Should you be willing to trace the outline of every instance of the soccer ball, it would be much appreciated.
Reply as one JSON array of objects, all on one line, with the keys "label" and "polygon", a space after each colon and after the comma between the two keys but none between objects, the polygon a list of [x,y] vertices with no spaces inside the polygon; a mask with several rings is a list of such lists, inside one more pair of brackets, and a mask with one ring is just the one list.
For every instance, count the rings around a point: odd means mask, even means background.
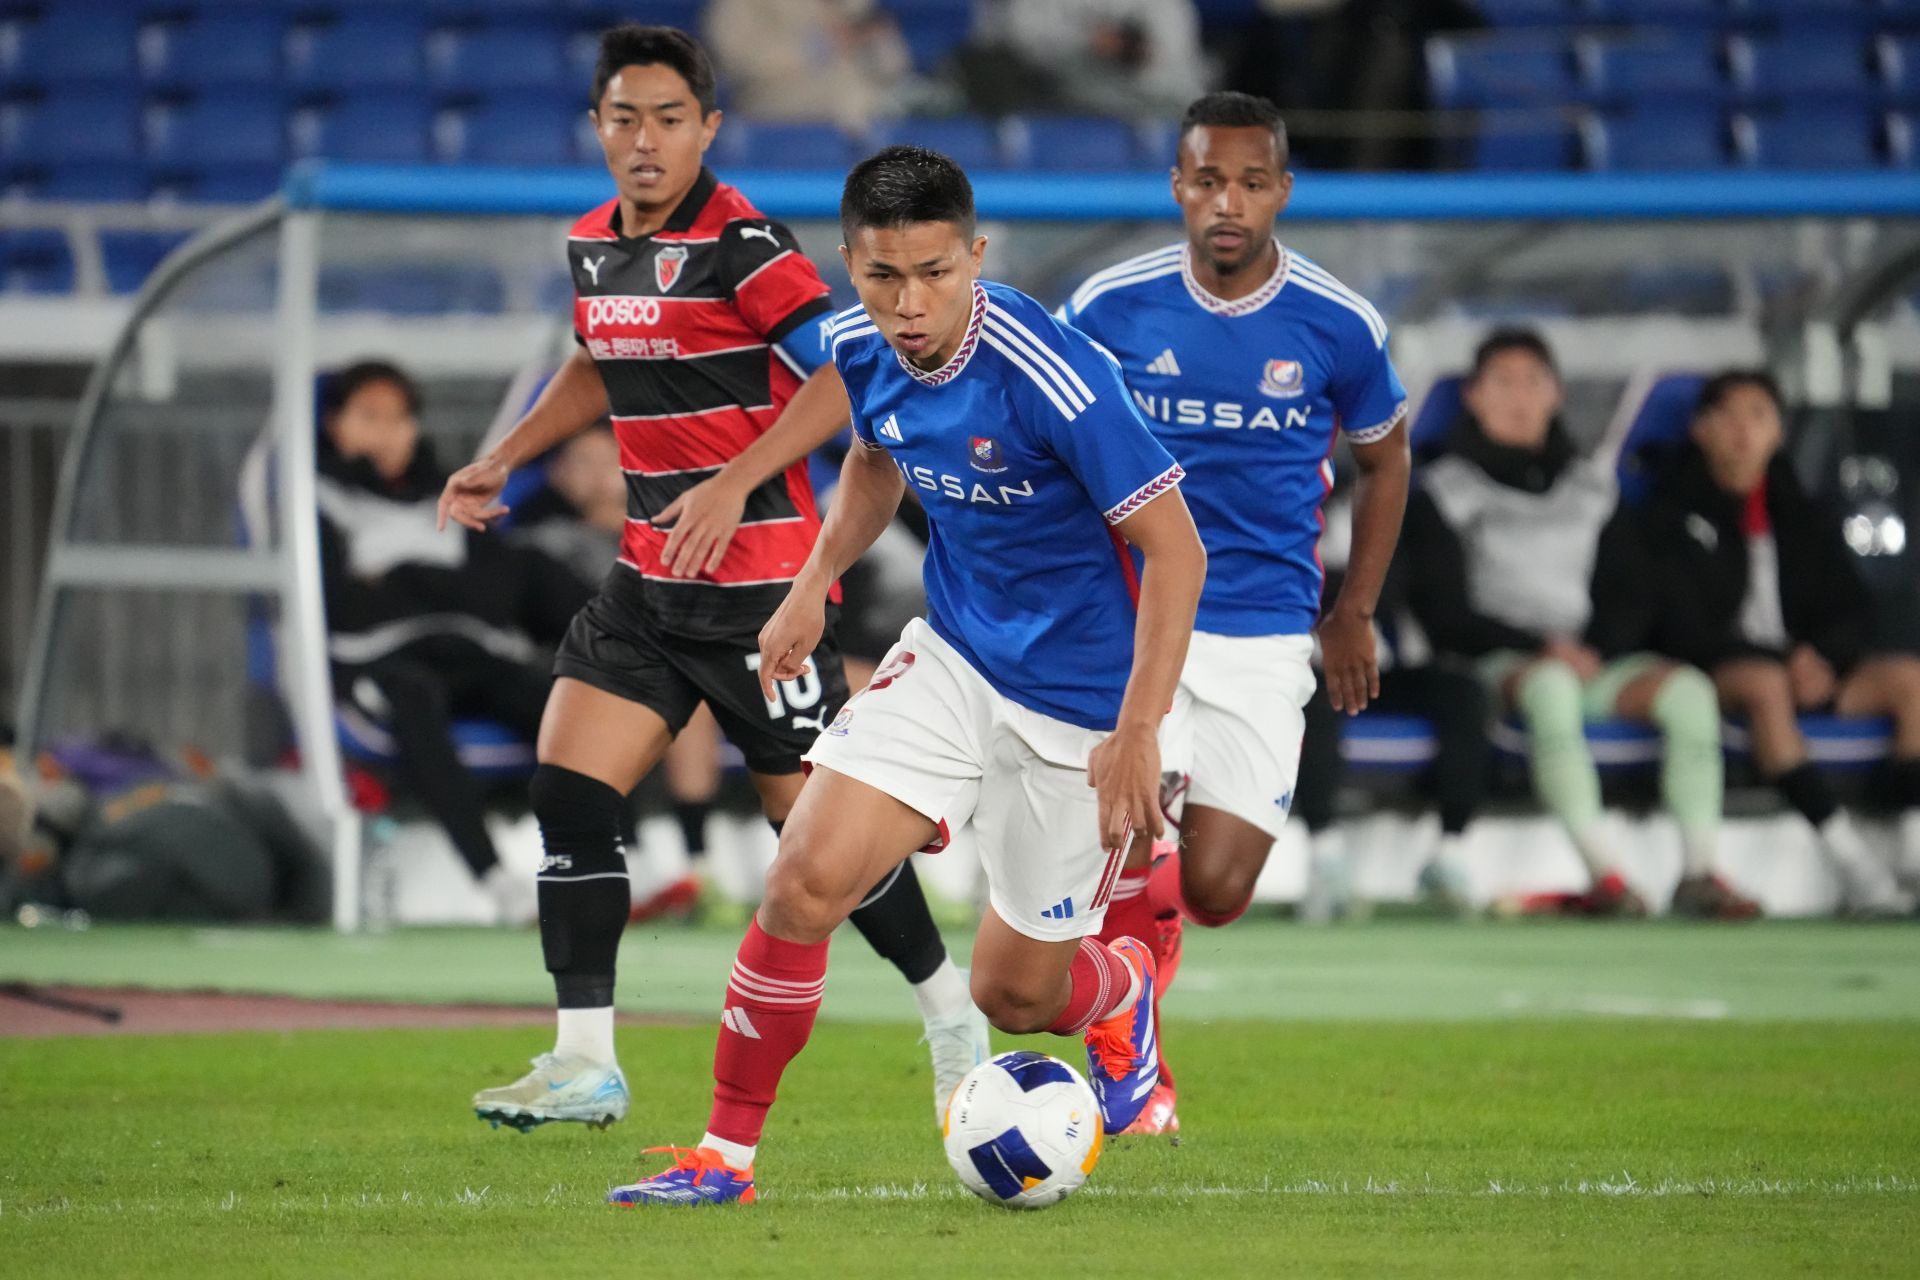
[{"label": "soccer ball", "polygon": [[986,1201],[1008,1208],[1037,1209],[1054,1205],[1082,1185],[1101,1155],[1103,1127],[1095,1096],[1083,1077],[1066,1062],[1035,1051],[1006,1052],[975,1067],[963,1078],[948,1103],[943,1132],[947,1158],[963,1184]]}]

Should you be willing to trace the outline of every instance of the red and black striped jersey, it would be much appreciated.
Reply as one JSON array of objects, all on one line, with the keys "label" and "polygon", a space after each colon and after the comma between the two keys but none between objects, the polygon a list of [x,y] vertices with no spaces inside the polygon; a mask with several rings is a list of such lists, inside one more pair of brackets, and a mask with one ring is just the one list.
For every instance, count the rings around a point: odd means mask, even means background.
[{"label": "red and black striped jersey", "polygon": [[660,231],[632,238],[621,233],[617,199],[583,216],[569,232],[568,257],[575,289],[574,330],[604,379],[627,485],[628,519],[612,588],[634,597],[666,631],[700,638],[756,633],[780,602],[812,549],[820,524],[804,459],[750,494],[741,525],[720,566],[696,579],[671,579],[659,558],[667,533],[651,520],[680,494],[719,470],[773,424],[806,376],[776,345],[793,330],[830,312],[829,290],[786,227],[763,216],[741,193],[705,170]]}]

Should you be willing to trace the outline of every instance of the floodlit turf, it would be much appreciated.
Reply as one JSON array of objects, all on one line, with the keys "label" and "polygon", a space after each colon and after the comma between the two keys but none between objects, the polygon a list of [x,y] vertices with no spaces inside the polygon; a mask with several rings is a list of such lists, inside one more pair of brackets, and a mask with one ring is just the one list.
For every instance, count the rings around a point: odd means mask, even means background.
[{"label": "floodlit turf", "polygon": [[713,1035],[706,1026],[623,1029],[622,1054],[638,1094],[634,1116],[605,1134],[560,1125],[525,1136],[487,1129],[464,1109],[467,1091],[515,1075],[531,1045],[526,1031],[315,1033],[0,1042],[0,1270],[9,1276],[277,1275],[546,1277],[1242,1275],[1643,1276],[1910,1275],[1920,1244],[1920,1031],[1914,1024],[1543,1020],[1412,1025],[1342,1022],[1175,1024],[1184,1063],[1186,1142],[1135,1141],[1111,1148],[1085,1191],[1052,1211],[1020,1216],[972,1200],[946,1170],[933,1127],[922,1056],[910,1026],[826,1024],[793,1072],[761,1157],[762,1203],[738,1209],[613,1209],[598,1203],[605,1186],[659,1167],[638,1148],[699,1135]]},{"label": "floodlit turf", "polygon": [[[949,1174],[934,1131],[925,1061],[899,981],[852,936],[838,940],[823,1024],[790,1077],[761,1158],[762,1203],[739,1210],[615,1210],[599,1203],[606,1186],[662,1167],[640,1147],[696,1139],[704,1121],[718,986],[736,940],[728,933],[670,928],[630,935],[623,953],[622,1009],[697,1022],[621,1029],[622,1056],[637,1094],[634,1116],[604,1135],[559,1125],[525,1136],[487,1129],[465,1107],[471,1090],[512,1079],[546,1037],[531,1029],[0,1040],[0,1276],[294,1275],[511,1277],[1000,1276],[1801,1276],[1911,1275],[1920,1252],[1920,928],[1781,923],[1745,928],[1393,922],[1316,932],[1261,920],[1190,937],[1167,1034],[1184,1089],[1185,1142],[1112,1146],[1086,1190],[1055,1210],[1020,1216],[973,1201]],[[0,980],[203,987],[389,999],[543,1001],[536,938],[523,932],[419,931],[353,939],[296,931],[100,928],[84,935],[0,928]]]}]

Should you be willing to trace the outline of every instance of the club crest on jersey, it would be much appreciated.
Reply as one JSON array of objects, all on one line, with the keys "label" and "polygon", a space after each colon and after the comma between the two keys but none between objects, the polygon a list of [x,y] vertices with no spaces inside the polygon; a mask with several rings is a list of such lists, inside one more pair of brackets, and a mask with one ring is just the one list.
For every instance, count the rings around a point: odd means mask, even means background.
[{"label": "club crest on jersey", "polygon": [[1260,391],[1267,396],[1277,398],[1296,398],[1304,393],[1304,369],[1299,361],[1274,359],[1266,362],[1260,383]]},{"label": "club crest on jersey", "polygon": [[669,291],[680,275],[689,251],[684,246],[672,245],[660,249],[654,261],[654,268],[657,286],[662,293]]},{"label": "club crest on jersey", "polygon": [[970,437],[970,465],[977,471],[990,474],[1002,473],[1008,469],[1004,462],[999,444],[996,440],[986,437]]}]

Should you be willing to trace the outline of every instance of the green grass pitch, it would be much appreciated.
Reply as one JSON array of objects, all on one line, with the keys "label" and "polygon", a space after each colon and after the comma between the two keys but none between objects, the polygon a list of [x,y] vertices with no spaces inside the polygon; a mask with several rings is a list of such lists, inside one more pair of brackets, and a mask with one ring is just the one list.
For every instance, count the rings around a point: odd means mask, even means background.
[{"label": "green grass pitch", "polygon": [[[759,1158],[760,1204],[733,1209],[616,1210],[599,1203],[606,1186],[660,1167],[641,1147],[696,1138],[704,1118],[713,1033],[707,1022],[621,1028],[621,1051],[636,1094],[634,1114],[605,1134],[559,1125],[524,1136],[479,1124],[463,1106],[471,1089],[512,1077],[544,1040],[537,1028],[0,1041],[0,1275],[287,1275],[525,1277],[640,1275],[917,1276],[1912,1276],[1920,1253],[1920,1009],[1913,1001],[1920,937],[1911,929],[1472,928],[1381,925],[1319,934],[1252,924],[1197,942],[1167,1031],[1182,1085],[1183,1144],[1138,1139],[1111,1145],[1085,1191],[1044,1214],[1011,1214],[974,1201],[949,1174],[936,1137],[922,1049],[885,972],[853,945],[838,945],[828,1017],[790,1075]],[[144,967],[148,984],[198,986],[200,951],[269,954],[310,975],[315,957],[348,957],[337,995],[360,984],[352,957],[438,947],[505,974],[528,962],[524,937],[420,933],[373,939],[151,931],[76,937],[0,931],[0,978],[123,980]],[[695,980],[715,993],[731,939],[689,932],[662,938],[710,967]],[[1451,981],[1455,1000],[1409,1011],[1392,988],[1396,973],[1418,991]],[[1351,981],[1340,1016],[1318,1007],[1344,970]],[[243,986],[276,989],[276,964],[254,961]],[[1292,970],[1306,989],[1304,1017],[1279,994]],[[443,995],[448,984],[424,971],[414,982]]]}]

